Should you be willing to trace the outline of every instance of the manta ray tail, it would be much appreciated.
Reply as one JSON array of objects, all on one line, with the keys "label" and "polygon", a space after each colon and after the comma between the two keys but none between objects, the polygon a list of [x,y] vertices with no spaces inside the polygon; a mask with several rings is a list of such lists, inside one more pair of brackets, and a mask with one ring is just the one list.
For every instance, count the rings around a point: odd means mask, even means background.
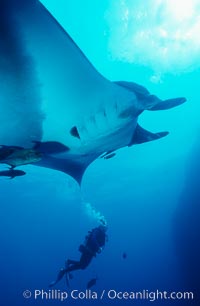
[{"label": "manta ray tail", "polygon": [[130,142],[129,146],[131,146],[135,144],[140,144],[142,143],[151,141],[156,140],[163,137],[167,136],[170,133],[166,132],[152,133],[144,129],[138,124],[133,135],[131,142]]}]

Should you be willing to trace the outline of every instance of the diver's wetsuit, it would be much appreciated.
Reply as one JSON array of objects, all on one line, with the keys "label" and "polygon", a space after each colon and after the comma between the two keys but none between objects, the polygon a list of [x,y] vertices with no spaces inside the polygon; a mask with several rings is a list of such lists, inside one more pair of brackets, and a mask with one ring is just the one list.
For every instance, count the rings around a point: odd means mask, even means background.
[{"label": "diver's wetsuit", "polygon": [[70,260],[67,260],[67,262],[68,268],[65,269],[65,273],[67,273],[75,270],[84,269],[89,265],[93,257],[93,256],[90,252],[86,251],[84,251],[81,256],[80,260],[78,261],[68,259]]},{"label": "diver's wetsuit", "polygon": [[92,258],[96,256],[96,254],[101,252],[101,248],[105,245],[106,237],[105,231],[103,231],[98,227],[94,229],[93,229],[86,238],[86,240],[85,245],[81,245],[79,248],[80,252],[82,253],[81,257],[79,261],[69,260],[67,262],[69,266],[66,270],[66,273],[69,272],[80,269],[85,269],[90,263],[92,259]]},{"label": "diver's wetsuit", "polygon": [[98,226],[100,227],[95,228],[86,236],[86,240],[84,245],[80,245],[79,250],[82,254],[79,261],[71,260],[67,260],[67,264],[65,270],[63,267],[60,271],[57,277],[56,281],[52,282],[50,285],[51,288],[53,286],[61,280],[64,275],[72,271],[78,270],[80,269],[84,269],[89,265],[92,260],[92,258],[96,256],[96,254],[101,252],[102,247],[104,246],[106,241],[106,236],[107,238],[105,231],[106,231],[106,227]]}]

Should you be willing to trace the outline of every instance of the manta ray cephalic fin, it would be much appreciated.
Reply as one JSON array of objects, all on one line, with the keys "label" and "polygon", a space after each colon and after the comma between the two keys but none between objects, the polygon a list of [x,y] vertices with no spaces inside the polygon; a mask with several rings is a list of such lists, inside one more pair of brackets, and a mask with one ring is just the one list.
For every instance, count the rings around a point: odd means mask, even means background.
[{"label": "manta ray cephalic fin", "polygon": [[185,101],[186,103],[186,98],[182,97],[178,98],[163,100],[162,102],[162,100],[156,104],[152,107],[147,110],[153,111],[162,110],[164,110],[169,109],[180,105],[184,103]]},{"label": "manta ray cephalic fin", "polygon": [[168,135],[170,133],[165,131],[166,132],[153,133],[148,131],[144,129],[143,129],[138,123],[134,133],[133,137],[129,146],[131,146],[135,144],[139,144],[155,140],[159,139]]},{"label": "manta ray cephalic fin", "polygon": [[123,87],[134,93],[144,106],[144,109],[151,110],[149,111],[166,110],[178,106],[186,102],[186,98],[184,97],[180,97],[171,99],[163,100],[159,99],[156,95],[151,95],[150,93],[145,87],[134,82],[118,81],[114,82],[118,85]]},{"label": "manta ray cephalic fin", "polygon": [[114,83],[129,90],[130,91],[134,92],[138,99],[139,99],[143,98],[142,99],[147,96],[150,95],[149,91],[143,86],[138,84],[134,82],[121,81],[117,81],[115,82]]}]

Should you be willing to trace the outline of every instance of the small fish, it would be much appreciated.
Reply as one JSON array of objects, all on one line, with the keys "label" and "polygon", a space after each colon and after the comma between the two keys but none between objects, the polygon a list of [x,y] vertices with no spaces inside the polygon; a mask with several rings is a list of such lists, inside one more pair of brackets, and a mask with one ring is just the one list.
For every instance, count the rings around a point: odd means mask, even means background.
[{"label": "small fish", "polygon": [[23,149],[24,148],[12,146],[0,145],[1,149],[0,147],[0,160],[3,160],[13,153],[17,150]]},{"label": "small fish", "polygon": [[122,256],[124,260],[125,259],[127,258],[127,253],[124,252]]},{"label": "small fish", "polygon": [[44,153],[45,154],[56,154],[65,152],[70,150],[68,147],[58,142],[54,141],[41,142],[39,141],[33,141],[34,145],[35,144],[33,148],[26,148],[14,146],[9,146],[1,145],[0,152],[0,163],[4,163],[9,165],[13,168],[14,168],[18,166],[39,162],[42,158]]},{"label": "small fish", "polygon": [[34,163],[40,161],[42,158],[42,153],[34,149],[29,149],[13,147],[8,147],[6,148],[7,152],[6,154],[5,149],[4,147],[2,152],[0,148],[0,163],[8,164],[9,165],[13,168],[19,166]]},{"label": "small fish", "polygon": [[12,179],[16,177],[25,175],[27,173],[21,170],[17,170],[11,169],[10,170],[0,171],[0,176],[10,177],[10,179]]},{"label": "small fish", "polygon": [[85,289],[89,289],[95,285],[96,285],[96,282],[98,278],[96,277],[92,279],[87,283],[87,288]]}]

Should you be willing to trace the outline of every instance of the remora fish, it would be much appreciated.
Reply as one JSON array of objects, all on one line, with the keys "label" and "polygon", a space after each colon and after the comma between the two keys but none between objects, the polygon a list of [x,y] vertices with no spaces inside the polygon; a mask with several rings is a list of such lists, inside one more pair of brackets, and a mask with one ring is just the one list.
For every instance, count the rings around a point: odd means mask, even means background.
[{"label": "remora fish", "polygon": [[11,166],[13,168],[19,166],[28,164],[40,161],[42,157],[42,154],[33,149],[28,149],[13,147],[2,147],[4,148],[0,149],[0,163],[7,164]]},{"label": "remora fish", "polygon": [[17,170],[12,169],[8,170],[0,171],[0,176],[10,177],[10,179],[12,179],[18,176],[22,176],[26,174],[27,173],[21,170]]},{"label": "remora fish", "polygon": [[38,0],[0,0],[0,91],[1,95],[0,106],[0,120],[1,124],[0,143],[9,146],[18,146],[32,149],[34,141],[44,142],[55,141],[65,146],[71,150],[58,154],[46,154],[35,165],[46,167],[65,172],[70,175],[80,184],[84,173],[89,164],[104,153],[115,151],[120,148],[150,141],[166,136],[168,132],[154,133],[148,132],[138,125],[138,116],[145,110],[162,110],[172,108],[185,102],[186,98],[179,98],[162,101],[155,96],[150,94],[146,88],[135,83],[122,81],[112,82],[105,78],[95,69],[67,33]]},{"label": "remora fish", "polygon": [[41,160],[44,154],[48,154],[52,153],[57,154],[59,153],[68,151],[67,147],[59,143],[55,142],[48,142],[42,143],[38,141],[34,141],[35,145],[32,149],[22,148],[24,147],[8,146],[2,145],[0,149],[0,163],[4,163],[9,165],[13,168],[18,166],[30,164],[35,163]]}]

